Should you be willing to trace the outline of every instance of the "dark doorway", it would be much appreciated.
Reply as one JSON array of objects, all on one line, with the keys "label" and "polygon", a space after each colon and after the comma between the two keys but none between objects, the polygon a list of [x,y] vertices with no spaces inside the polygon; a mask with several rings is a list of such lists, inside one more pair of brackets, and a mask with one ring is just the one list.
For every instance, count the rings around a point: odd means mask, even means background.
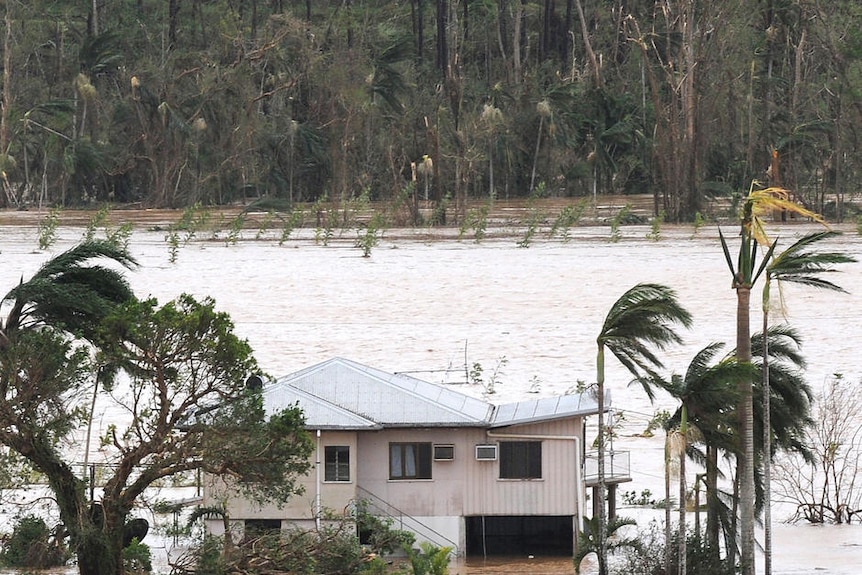
[{"label": "dark doorway", "polygon": [[468,556],[513,555],[532,555],[536,556],[567,555],[571,556],[574,552],[573,533],[573,516],[472,516],[466,518],[466,552]]}]

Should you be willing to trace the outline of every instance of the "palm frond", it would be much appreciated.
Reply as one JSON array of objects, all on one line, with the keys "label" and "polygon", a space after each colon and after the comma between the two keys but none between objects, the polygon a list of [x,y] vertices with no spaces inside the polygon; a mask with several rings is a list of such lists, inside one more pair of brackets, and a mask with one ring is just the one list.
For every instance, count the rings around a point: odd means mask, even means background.
[{"label": "palm frond", "polygon": [[681,343],[682,339],[676,330],[677,325],[690,327],[692,320],[690,314],[678,303],[675,291],[668,287],[658,284],[643,283],[635,286],[623,294],[613,305],[606,318],[597,341],[599,345],[606,348],[642,383],[647,394],[652,398],[653,392],[648,380],[658,376],[655,370],[664,367],[655,350],[664,350],[671,344]]},{"label": "palm frond", "polygon": [[762,216],[775,211],[782,211],[809,218],[818,223],[825,224],[822,216],[793,201],[788,190],[776,187],[771,187],[758,190],[751,189],[745,203],[750,206],[751,214],[750,230],[751,236],[756,242],[762,245],[767,245],[771,243],[766,232]]},{"label": "palm frond", "polygon": [[818,242],[840,235],[838,232],[826,230],[809,234],[801,238],[773,259],[767,270],[769,277],[780,282],[787,282],[830,290],[844,292],[843,288],[818,276],[824,273],[832,273],[836,271],[832,266],[844,263],[854,263],[856,259],[846,254],[839,252],[818,252],[809,250]]},{"label": "palm frond", "polygon": [[[806,361],[801,352],[802,338],[798,331],[788,324],[780,324],[774,326],[770,326],[767,333],[769,358],[770,362],[774,360],[793,364],[798,369],[805,369]],[[764,337],[762,332],[758,332],[751,337],[752,355],[762,358],[764,349]]]},{"label": "palm frond", "polygon": [[82,243],[52,258],[41,267],[28,282],[21,282],[1,299],[0,303],[13,302],[4,329],[8,332],[27,326],[40,324],[53,326],[87,338],[91,337],[99,322],[114,306],[132,298],[133,292],[121,271],[90,262],[99,259],[110,260],[127,269],[133,268],[138,263],[125,248],[104,240],[95,240]]}]

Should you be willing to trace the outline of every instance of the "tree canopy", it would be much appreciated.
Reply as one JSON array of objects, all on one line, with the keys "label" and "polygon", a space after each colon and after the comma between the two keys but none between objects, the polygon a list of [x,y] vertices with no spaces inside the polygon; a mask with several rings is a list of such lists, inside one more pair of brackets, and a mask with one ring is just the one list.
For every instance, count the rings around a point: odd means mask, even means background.
[{"label": "tree canopy", "polygon": [[[723,0],[664,4],[590,0],[470,2],[465,0],[310,2],[120,0],[78,3],[39,0],[4,4],[3,67],[0,124],[1,205],[80,205],[95,202],[130,202],[169,207],[224,204],[263,198],[295,202],[341,201],[367,194],[371,199],[398,203],[424,186],[432,203],[454,202],[462,217],[468,199],[517,198],[539,193],[576,197],[596,193],[652,193],[655,211],[673,221],[693,218],[714,195],[730,201],[753,180],[793,190],[815,212],[841,217],[845,196],[862,182],[856,133],[862,117],[857,101],[862,82],[862,7],[848,0],[825,3],[796,1],[728,2]],[[412,166],[426,170],[412,188]]]},{"label": "tree canopy", "polygon": [[[245,385],[249,375],[261,375],[249,344],[235,335],[230,317],[216,310],[212,299],[197,300],[187,294],[161,306],[153,299],[138,301],[123,286],[122,275],[101,266],[86,265],[98,244],[85,243],[50,260],[30,282],[23,282],[7,295],[13,317],[16,309],[31,320],[27,322],[7,320],[0,349],[0,443],[48,480],[83,575],[120,574],[124,525],[139,496],[158,479],[198,470],[233,479],[241,492],[261,500],[283,502],[299,489],[294,479],[308,470],[312,443],[304,428],[302,413],[296,406],[275,414],[265,415],[258,387]],[[93,501],[89,497],[87,474],[79,462],[70,461],[66,451],[68,444],[81,441],[80,432],[92,418],[96,396],[124,412],[101,440],[104,485]],[[65,313],[49,313],[39,304],[50,300],[69,304]],[[132,261],[121,249],[109,256],[119,263]],[[105,298],[101,286],[123,297]],[[71,313],[74,303],[88,314]],[[87,282],[60,281],[83,276]]]}]

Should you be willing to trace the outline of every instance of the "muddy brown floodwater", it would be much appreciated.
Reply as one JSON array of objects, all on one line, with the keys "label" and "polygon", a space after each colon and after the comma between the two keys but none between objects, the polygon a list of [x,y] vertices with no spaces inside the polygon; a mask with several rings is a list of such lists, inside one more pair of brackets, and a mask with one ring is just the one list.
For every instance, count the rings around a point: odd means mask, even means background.
[{"label": "muddy brown floodwater", "polygon": [[[429,241],[420,231],[387,232],[368,259],[355,247],[356,231],[347,231],[325,246],[314,243],[313,233],[305,229],[280,246],[277,232],[244,231],[235,246],[203,235],[179,249],[174,263],[163,232],[135,230],[129,248],[142,265],[128,277],[139,296],[154,296],[164,303],[183,293],[214,297],[217,307],[232,315],[238,334],[249,340],[263,369],[279,377],[339,355],[391,372],[411,371],[419,377],[500,403],[530,397],[565,393],[578,383],[595,380],[595,338],[613,301],[637,282],[661,282],[674,288],[695,319],[684,344],[661,355],[669,372],[682,373],[694,353],[715,340],[734,346],[736,300],[715,228],[663,227],[660,241],[649,240],[649,226],[624,226],[620,240],[612,243],[608,226],[572,228],[569,242],[537,235],[528,248],[517,247],[521,234],[490,234],[494,238],[476,243],[472,238]],[[857,383],[862,375],[858,352],[862,337],[862,266],[855,262],[830,278],[848,290],[847,295],[790,287],[783,291],[787,320],[802,333],[808,366],[806,378],[815,391],[836,372]],[[775,575],[810,573],[845,575],[862,573],[862,525],[819,527],[781,524],[792,509],[778,504],[774,513]],[[672,398],[660,395],[653,404],[620,366],[610,361],[606,375],[614,406],[626,416],[617,423],[614,449],[631,451],[632,482],[621,490],[663,492],[662,439],[639,436],[657,410],[675,408]],[[38,251],[35,226],[0,226],[0,291],[4,292],[36,271],[45,260],[81,239],[83,228],[64,226],[50,250]],[[452,573],[573,573],[569,559],[526,559],[456,564]],[[828,247],[862,258],[862,238],[848,225],[841,237],[829,240]],[[125,416],[120,406],[104,400],[99,406],[94,437]],[[790,224],[770,229],[784,247],[814,227],[803,224]],[[619,514],[636,516],[641,526],[655,518],[647,511],[622,507]],[[485,386],[466,381],[469,366],[482,366]],[[752,331],[759,331],[759,293],[752,296]],[[83,441],[70,454],[74,461],[83,461]],[[778,309],[769,314],[778,321]]]},{"label": "muddy brown floodwater", "polygon": [[[450,564],[450,575],[504,575],[515,574],[548,575],[575,574],[572,558],[559,557],[517,558],[503,557],[495,558],[462,560]],[[588,572],[586,560],[583,566],[583,572]]]}]

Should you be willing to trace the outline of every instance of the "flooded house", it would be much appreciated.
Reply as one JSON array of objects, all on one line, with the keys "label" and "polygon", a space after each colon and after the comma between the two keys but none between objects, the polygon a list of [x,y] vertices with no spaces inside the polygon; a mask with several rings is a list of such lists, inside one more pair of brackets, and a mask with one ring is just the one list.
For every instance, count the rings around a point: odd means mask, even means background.
[{"label": "flooded house", "polygon": [[[297,403],[305,413],[306,425],[316,445],[310,472],[300,480],[305,490],[282,507],[262,506],[239,499],[226,484],[206,482],[204,505],[227,501],[228,513],[237,528],[262,529],[313,528],[335,516],[350,520],[360,502],[368,512],[391,519],[392,528],[414,532],[416,540],[453,548],[456,555],[473,556],[506,554],[553,555],[573,554],[580,518],[594,515],[594,508],[586,509],[587,489],[596,482],[584,453],[585,417],[598,413],[595,398],[589,394],[564,395],[497,405],[456,391],[450,386],[433,384],[407,374],[393,374],[338,357],[281,378],[262,389],[265,408],[270,414]],[[627,479],[628,469],[618,465],[608,484]],[[214,520],[207,527],[218,535],[222,523]]]}]

